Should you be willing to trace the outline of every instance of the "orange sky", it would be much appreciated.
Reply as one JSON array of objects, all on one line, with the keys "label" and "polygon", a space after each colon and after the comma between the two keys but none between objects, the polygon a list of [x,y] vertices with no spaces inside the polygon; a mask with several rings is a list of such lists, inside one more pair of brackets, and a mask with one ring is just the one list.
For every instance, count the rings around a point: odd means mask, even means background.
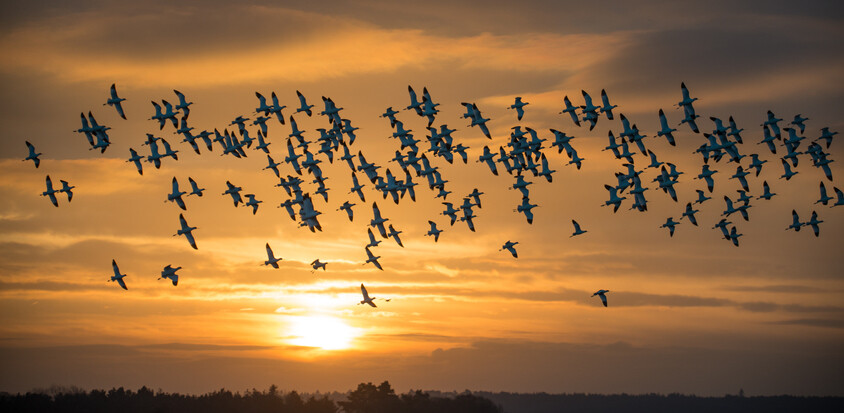
[{"label": "orange sky", "polygon": [[[748,394],[843,394],[844,315],[840,247],[844,241],[844,210],[816,204],[819,181],[834,187],[804,154],[793,179],[784,181],[780,161],[759,143],[767,110],[789,121],[798,113],[807,117],[805,137],[815,139],[823,126],[841,132],[842,58],[831,52],[842,45],[841,7],[816,1],[794,16],[790,7],[695,6],[658,2],[600,15],[555,2],[501,3],[482,9],[444,2],[401,9],[375,2],[340,2],[323,10],[300,5],[205,3],[181,7],[150,1],[131,6],[94,2],[70,10],[61,5],[8,4],[0,33],[3,137],[0,149],[0,391],[20,391],[57,384],[99,387],[148,385],[187,393],[277,385],[296,390],[347,390],[362,381],[390,380],[399,391],[411,388],[568,392],[677,392],[721,395],[743,387]],[[441,110],[435,122],[455,128],[455,142],[469,147],[469,164],[434,159],[457,206],[474,187],[484,192],[472,233],[462,222],[450,227],[424,177],[414,177],[418,201],[382,199],[359,172],[367,202],[348,194],[351,181],[346,164],[322,162],[330,201],[315,196],[323,233],[300,228],[277,205],[287,198],[261,152],[248,148],[248,158],[221,157],[219,145],[197,156],[170,125],[159,131],[150,100],[178,101],[171,89],[180,89],[192,102],[189,124],[199,130],[225,129],[237,115],[254,118],[255,92],[277,93],[289,117],[298,89],[321,111],[321,96],[331,97],[359,130],[352,149],[401,178],[400,167],[390,160],[399,146],[381,112],[409,105],[407,86],[428,89]],[[679,122],[680,81],[689,85],[703,132],[713,129],[707,117],[736,118],[746,142],[739,149],[768,159],[759,178],[750,176],[751,195],[759,196],[764,179],[778,195],[769,201],[753,200],[749,223],[730,217],[744,235],[737,249],[711,228],[740,185],[729,177],[736,166],[721,161],[712,198],[700,207],[700,228],[683,221],[672,239],[659,225],[696,198],[701,158],[691,153],[704,139],[679,125],[676,148],[655,137],[661,107],[674,125]],[[644,172],[648,212],[599,208],[622,163],[605,151],[607,130],[620,131],[621,123],[602,117],[592,132],[559,113],[564,95],[580,106],[584,89],[599,101],[600,89],[644,132],[647,147],[682,170],[676,203],[654,187],[655,170]],[[521,199],[506,172],[494,177],[477,159],[484,145],[498,149],[516,125],[531,127],[550,140],[550,127],[568,133],[584,162],[579,171],[553,149],[544,149],[555,172],[553,183],[529,175],[531,203],[538,204],[532,226],[513,210]],[[363,264],[373,200],[401,233],[404,249],[388,239],[374,249],[385,271]],[[159,171],[145,163],[142,177],[127,160],[130,146],[146,155],[145,133],[167,138],[179,152],[179,161],[165,160]],[[104,154],[90,150],[79,129],[79,112],[91,111],[109,130],[112,144]],[[207,190],[202,198],[186,197],[187,211],[164,201],[174,175],[185,190],[189,175]],[[47,175],[76,185],[71,204],[61,194],[58,209],[40,195]],[[228,180],[264,201],[255,216],[223,194]],[[475,102],[490,122],[491,142],[463,119],[461,102]],[[818,239],[809,230],[785,232],[794,208],[806,220],[814,209],[824,221]],[[268,121],[270,149],[277,162],[284,158],[290,126]],[[294,118],[311,142],[328,123],[324,116]],[[123,98],[128,121],[103,105],[113,82]],[[197,251],[177,236],[179,212],[196,228]],[[426,122],[408,110],[396,116],[423,141]],[[156,278],[166,264],[182,266],[178,288]],[[109,282],[112,258],[127,275],[128,292]],[[282,260],[278,270],[262,266],[267,241]],[[40,169],[25,161],[27,139],[42,153]],[[529,103],[521,123],[508,107],[517,95]],[[379,307],[359,306],[361,282],[369,289]],[[437,243],[425,235],[430,219],[444,230]],[[518,241],[519,259],[499,250],[506,240]],[[346,199],[356,203],[354,223],[338,208]],[[833,141],[830,159],[844,159],[841,142]],[[589,232],[570,239],[574,218]],[[591,292],[609,288],[607,309]],[[328,262],[327,270],[311,273],[310,261]],[[833,177],[844,176],[840,161],[831,163]],[[637,154],[642,169],[649,161]]]}]

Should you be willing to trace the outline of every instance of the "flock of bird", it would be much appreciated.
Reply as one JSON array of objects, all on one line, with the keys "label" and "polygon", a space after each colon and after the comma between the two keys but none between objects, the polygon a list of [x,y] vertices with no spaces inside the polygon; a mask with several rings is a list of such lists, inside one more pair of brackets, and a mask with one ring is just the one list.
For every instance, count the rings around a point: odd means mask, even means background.
[{"label": "flock of bird", "polygon": [[[447,217],[451,227],[460,220],[472,233],[483,193],[476,188],[457,204],[445,200],[452,192],[446,189],[447,180],[427,156],[451,163],[456,159],[468,164],[468,147],[454,142],[453,131],[445,124],[434,126],[439,106],[424,87],[421,100],[412,87],[408,86],[410,104],[402,109],[427,119],[425,140],[417,139],[397,116],[402,113],[390,107],[380,116],[389,120],[393,132],[388,138],[398,140],[399,147],[391,161],[403,172],[395,174],[389,169],[368,161],[360,149],[355,155],[351,149],[359,129],[341,115],[342,109],[330,98],[322,97],[324,109],[318,113],[329,121],[325,128],[317,128],[320,137],[311,142],[296,123],[296,116],[312,116],[317,109],[297,90],[298,104],[287,117],[274,91],[268,99],[258,91],[254,119],[238,116],[222,130],[195,132],[188,124],[191,104],[184,94],[174,89],[179,104],[151,101],[155,113],[148,119],[157,122],[160,131],[170,124],[196,154],[219,147],[224,157],[245,158],[249,148],[263,152],[267,159],[266,169],[274,173],[289,199],[277,206],[285,209],[291,219],[312,232],[323,231],[314,199],[319,196],[328,203],[329,191],[320,163],[337,159],[348,164],[352,185],[348,192],[366,204],[363,188],[369,184],[385,199],[398,204],[407,197],[416,202],[415,178],[424,179],[445,208],[439,215]],[[603,116],[607,121],[620,120],[620,133],[608,132],[609,145],[603,149],[622,162],[623,170],[615,173],[614,184],[605,185],[609,199],[602,204],[616,212],[628,197],[632,198],[631,210],[647,211],[646,190],[659,188],[675,202],[679,201],[675,187],[683,173],[671,162],[663,162],[645,145],[645,136],[623,113],[614,114],[607,93],[601,90],[601,106],[595,106],[589,93],[582,91],[584,104],[576,107],[566,95],[560,115],[569,115],[575,127],[587,122],[591,131]],[[696,189],[697,200],[687,203],[677,222],[672,215],[661,225],[672,237],[683,219],[698,227],[696,206],[710,200],[715,184],[715,165],[735,164],[735,173],[727,177],[739,182],[738,198],[724,197],[725,209],[713,229],[720,229],[724,238],[738,247],[741,234],[729,218],[737,212],[747,222],[752,199],[748,175],[759,176],[765,162],[758,153],[744,154],[742,131],[731,116],[727,122],[712,116],[713,131],[703,133],[704,141],[694,152],[702,157],[701,172],[694,179],[705,181],[705,189]],[[553,173],[546,151],[555,149],[579,170],[585,160],[572,145],[573,136],[552,128],[548,137],[525,125],[512,126],[508,143],[495,149],[485,145],[478,160],[497,176],[500,167],[515,179],[511,188],[522,197],[514,212],[523,214],[529,225],[534,222],[528,176],[553,181]],[[786,181],[798,173],[795,169],[801,156],[809,154],[813,166],[822,170],[827,180],[832,181],[828,149],[836,132],[821,128],[821,135],[800,151],[807,119],[799,115],[781,129],[780,121],[770,110],[762,127],[762,143],[774,156],[781,147],[785,152],[780,158]],[[373,252],[383,240],[391,239],[403,248],[400,233],[372,201],[364,265],[370,264],[383,271],[379,256]],[[150,153],[144,157],[131,147],[129,161],[141,176],[147,163],[158,169],[167,158],[178,161],[178,153],[165,138],[147,134],[144,143]],[[106,151],[111,143],[107,126],[98,124],[91,111],[80,114],[82,127],[74,132],[85,135],[91,150]],[[687,126],[693,133],[701,134],[694,102],[685,84],[681,84],[682,99],[676,105],[685,115],[677,127]],[[276,162],[270,150],[268,122],[274,119],[288,128],[282,162]],[[189,176],[190,192],[182,191],[176,176],[166,200],[187,211],[184,196],[202,197],[205,189]],[[242,205],[257,213],[261,202],[254,193],[240,195],[244,188],[227,181],[223,196],[230,196],[235,207]],[[476,103],[462,102],[470,128],[477,127],[486,138],[493,140],[487,121]],[[62,179],[62,188],[56,191],[48,174],[43,195],[49,197],[53,205],[58,206],[57,193],[65,192],[70,203],[74,187]],[[669,145],[676,146],[675,132],[661,108],[658,113],[660,128],[655,137],[666,139]],[[795,209],[787,230],[810,226],[818,237],[821,221],[814,210],[809,221],[801,222]],[[193,249],[198,249],[193,232],[198,228],[189,225],[183,213],[179,213],[179,228],[173,236],[184,236]],[[844,193],[834,186],[835,197],[829,196],[822,180],[818,204],[844,206]],[[105,105],[112,106],[123,120],[127,117],[114,84]],[[178,267],[164,266],[159,279],[170,279],[175,287],[178,282]],[[514,109],[520,122],[529,103],[518,96],[508,109]],[[280,260],[267,242],[265,265],[278,269]],[[642,179],[645,169],[658,169],[654,188],[646,187]],[[339,208],[353,222],[355,203],[346,199]],[[425,234],[437,242],[442,231],[434,220],[428,220],[431,229]],[[766,180],[756,200],[769,200],[775,195]],[[128,289],[115,260],[111,280]],[[27,140],[28,157],[39,168],[40,154]],[[500,247],[518,259],[517,243],[509,240]],[[312,271],[326,270],[326,263],[317,259],[311,262]],[[571,237],[587,233],[575,219]],[[376,307],[362,283],[363,304]],[[302,185],[309,181],[318,187],[311,195]],[[595,292],[607,307],[606,289]],[[296,175],[282,174],[280,167],[287,164]],[[360,183],[359,173],[370,183]]]}]

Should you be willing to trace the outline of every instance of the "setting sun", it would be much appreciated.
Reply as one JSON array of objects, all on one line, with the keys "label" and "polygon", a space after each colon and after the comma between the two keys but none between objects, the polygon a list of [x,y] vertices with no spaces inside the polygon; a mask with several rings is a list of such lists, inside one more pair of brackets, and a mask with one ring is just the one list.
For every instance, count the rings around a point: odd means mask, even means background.
[{"label": "setting sun", "polygon": [[348,325],[342,320],[338,318],[327,316],[302,316],[300,317],[290,317],[289,321],[288,340],[290,344],[301,346],[318,348],[324,350],[341,350],[350,348],[352,340],[359,335],[358,330]]}]

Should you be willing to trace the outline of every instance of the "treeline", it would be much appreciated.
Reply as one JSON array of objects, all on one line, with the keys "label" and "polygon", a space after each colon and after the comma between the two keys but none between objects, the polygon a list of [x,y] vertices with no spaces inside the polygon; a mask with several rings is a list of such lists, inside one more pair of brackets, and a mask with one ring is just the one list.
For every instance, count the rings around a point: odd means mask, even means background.
[{"label": "treeline", "polygon": [[136,391],[127,390],[122,387],[109,390],[92,390],[88,392],[77,389],[49,392],[37,391],[14,395],[6,393],[0,394],[0,411],[5,413],[20,412],[34,413],[43,412],[94,413],[98,412],[145,413],[192,412],[215,413],[219,412],[244,413],[432,413],[501,413],[501,409],[488,399],[470,394],[461,394],[454,397],[432,397],[423,391],[413,391],[398,396],[387,381],[377,386],[370,383],[362,383],[343,400],[336,402],[324,395],[303,397],[296,392],[282,393],[273,385],[266,391],[252,390],[237,394],[224,389],[201,395],[183,395],[176,393],[157,392],[144,387]]},{"label": "treeline", "polygon": [[201,395],[184,395],[151,390],[145,387],[135,391],[118,388],[109,390],[51,389],[19,394],[0,393],[0,412],[86,412],[157,413],[180,412],[295,413],[480,413],[633,412],[682,412],[687,413],[704,412],[735,413],[758,412],[844,412],[844,397],[756,396],[750,397],[728,395],[724,397],[702,397],[678,394],[609,395],[595,394],[499,393],[483,392],[444,393],[437,391],[412,391],[398,396],[387,381],[377,385],[362,382],[354,391],[345,394],[335,393],[331,395],[301,395],[294,391],[283,393],[275,385],[264,391],[252,390],[237,394],[224,389]]},{"label": "treeline", "polygon": [[[611,395],[591,394],[505,393],[476,392],[472,393],[489,400],[502,407],[505,413],[554,413],[563,412],[570,413],[621,412],[674,413],[678,412],[689,413],[707,412],[734,413],[763,412],[767,413],[790,412],[844,412],[844,397],[764,396],[745,397],[741,395],[727,395],[723,397],[703,397],[679,394],[644,394],[640,395],[618,394]],[[431,397],[445,397],[455,393],[445,393],[433,391]]]}]

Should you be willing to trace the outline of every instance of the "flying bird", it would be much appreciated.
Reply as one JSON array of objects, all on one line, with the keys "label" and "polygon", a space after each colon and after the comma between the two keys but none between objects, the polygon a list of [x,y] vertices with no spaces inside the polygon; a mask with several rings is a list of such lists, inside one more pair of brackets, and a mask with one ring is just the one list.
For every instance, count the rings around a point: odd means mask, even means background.
[{"label": "flying bird", "polygon": [[168,264],[161,272],[159,279],[171,279],[173,286],[177,286],[178,282],[178,276],[177,271],[182,268],[181,266],[174,268]]},{"label": "flying bird", "polygon": [[172,182],[172,189],[171,193],[167,195],[167,201],[172,202],[176,202],[179,207],[183,210],[186,210],[186,206],[181,196],[187,193],[183,191],[180,191],[178,182],[176,177],[173,177]]},{"label": "flying bird", "polygon": [[796,232],[800,231],[801,226],[806,225],[806,224],[799,221],[799,217],[795,210],[792,210],[792,224],[791,224],[785,229],[787,230],[792,229]]},{"label": "flying bird", "polygon": [[579,224],[575,220],[571,220],[575,230],[570,236],[570,238],[587,232],[586,230],[582,230]]},{"label": "flying bird", "polygon": [[206,189],[202,188],[199,188],[198,184],[190,177],[188,178],[192,189],[190,193],[186,194],[189,196],[192,195],[196,195],[200,197],[202,197],[202,192]]},{"label": "flying bird", "polygon": [[193,229],[194,231],[198,227],[190,227],[182,214],[179,215],[180,224],[181,228],[172,236],[184,235],[193,249],[198,249],[194,238],[192,234]]},{"label": "flying bird", "polygon": [[807,225],[812,227],[815,237],[819,237],[819,224],[825,221],[819,220],[818,221],[818,216],[816,212],[812,210],[812,215],[810,220],[809,221],[804,223],[803,225]]},{"label": "flying bird", "polygon": [[40,164],[40,161],[39,156],[43,154],[39,153],[36,153],[35,147],[28,141],[24,141],[28,149],[28,156],[22,161],[32,160],[34,163],[36,168],[38,168]]},{"label": "flying bird", "polygon": [[60,181],[62,184],[62,188],[57,192],[63,192],[67,195],[68,201],[69,202],[73,199],[73,194],[72,190],[76,187],[75,186],[71,186],[67,181],[61,180]]},{"label": "flying bird", "polygon": [[271,266],[276,269],[280,268],[279,267],[278,262],[282,260],[282,258],[277,258],[275,257],[271,248],[267,242],[266,244],[266,250],[268,258],[267,259],[264,263],[265,267],[267,265]]},{"label": "flying bird", "polygon": [[131,156],[126,162],[134,162],[139,174],[143,176],[143,169],[141,161],[145,157],[140,156],[133,148],[129,148],[129,149]]},{"label": "flying bird", "polygon": [[594,293],[593,293],[592,297],[598,295],[601,299],[604,307],[607,307],[607,299],[605,295],[605,293],[607,293],[611,291],[602,289],[598,291]]},{"label": "flying bird", "polygon": [[[301,92],[297,90],[296,92],[300,103],[299,109],[298,107],[295,113],[304,112],[310,117],[312,116],[312,112],[311,108],[315,105],[308,105],[305,96],[301,94]],[[295,126],[294,129],[295,131]]]},{"label": "flying bird", "polygon": [[42,192],[41,196],[47,196],[55,207],[58,207],[58,203],[55,194],[61,190],[54,190],[51,179],[49,175],[47,175],[46,180],[46,191]]},{"label": "flying bird", "polygon": [[669,217],[666,222],[659,227],[660,228],[665,228],[669,229],[669,234],[672,238],[675,231],[675,226],[680,224],[681,223],[673,221],[673,217]]},{"label": "flying bird", "polygon": [[434,236],[435,242],[437,242],[439,237],[439,234],[443,231],[438,229],[437,228],[436,223],[432,221],[429,220],[428,222],[430,226],[430,230],[424,235],[427,236]]},{"label": "flying bird", "polygon": [[524,106],[528,105],[530,103],[528,102],[524,102],[522,101],[522,97],[517,96],[516,98],[515,96],[515,103],[507,108],[510,109],[516,109],[517,113],[517,118],[520,122],[521,121],[524,114]]},{"label": "flying bird", "polygon": [[320,262],[320,261],[321,260],[317,259],[313,261],[309,264],[313,267],[312,272],[313,272],[321,268],[325,271],[326,271],[326,267],[327,263]]},{"label": "flying bird", "polygon": [[112,264],[114,275],[110,277],[110,282],[113,281],[117,281],[120,286],[125,290],[129,290],[128,289],[123,279],[126,275],[127,274],[121,274],[115,260],[113,258],[112,263]]},{"label": "flying bird", "polygon": [[[363,298],[363,299],[358,305],[368,304],[372,307],[377,307],[374,302],[372,301],[376,299],[376,297],[372,297],[370,298],[368,293],[366,289],[362,283],[361,285],[361,291]],[[388,299],[383,300],[388,302],[391,300],[389,299]]]},{"label": "flying bird", "polygon": [[512,242],[509,240],[498,250],[501,251],[507,249],[512,255],[514,258],[518,258],[518,255],[516,250],[514,247],[520,242]]},{"label": "flying bird", "polygon": [[367,254],[368,258],[365,262],[364,265],[367,263],[371,263],[378,269],[383,271],[383,269],[378,261],[377,261],[380,256],[376,256],[370,251],[368,247],[364,247]]},{"label": "flying bird", "polygon": [[121,98],[117,95],[116,88],[115,84],[112,84],[110,90],[110,96],[106,103],[103,104],[103,106],[109,105],[114,107],[117,111],[120,116],[125,120],[126,118],[121,102],[127,99]]}]

